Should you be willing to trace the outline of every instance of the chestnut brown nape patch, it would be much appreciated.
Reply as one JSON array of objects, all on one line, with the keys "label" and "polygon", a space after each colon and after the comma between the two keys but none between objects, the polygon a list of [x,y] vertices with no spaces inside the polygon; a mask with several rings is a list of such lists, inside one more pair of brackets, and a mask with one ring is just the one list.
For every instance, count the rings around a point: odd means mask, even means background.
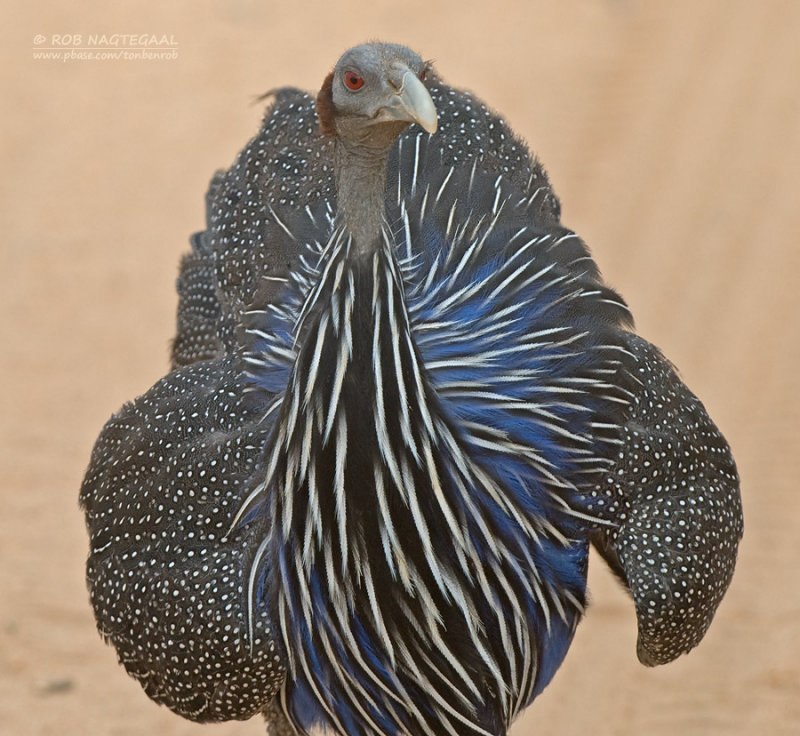
[{"label": "chestnut brown nape patch", "polygon": [[335,135],[334,116],[334,108],[332,98],[332,85],[334,73],[333,70],[325,79],[321,88],[316,98],[316,111],[319,119],[320,131],[323,135]]}]

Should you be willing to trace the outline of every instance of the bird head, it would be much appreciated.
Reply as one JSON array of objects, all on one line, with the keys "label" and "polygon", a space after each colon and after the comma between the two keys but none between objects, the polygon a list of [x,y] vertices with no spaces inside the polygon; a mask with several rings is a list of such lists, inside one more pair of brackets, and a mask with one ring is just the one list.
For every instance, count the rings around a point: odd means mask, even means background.
[{"label": "bird head", "polygon": [[401,45],[375,42],[357,46],[346,51],[326,79],[317,97],[317,108],[321,131],[326,134],[334,135],[344,142],[360,144],[369,141],[393,141],[400,132],[411,123],[417,123],[430,134],[437,130],[437,112],[430,95],[423,82],[427,66],[416,53]]}]

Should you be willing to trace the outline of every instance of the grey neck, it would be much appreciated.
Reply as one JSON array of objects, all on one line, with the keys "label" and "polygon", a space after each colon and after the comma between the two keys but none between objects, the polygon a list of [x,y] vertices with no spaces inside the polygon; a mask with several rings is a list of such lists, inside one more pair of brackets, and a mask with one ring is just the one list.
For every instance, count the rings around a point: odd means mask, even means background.
[{"label": "grey neck", "polygon": [[396,126],[383,130],[390,126],[372,126],[364,131],[361,136],[337,137],[335,152],[336,180],[339,213],[353,238],[358,252],[363,253],[372,252],[378,245],[384,220],[385,210],[384,196],[390,150],[399,132]]}]

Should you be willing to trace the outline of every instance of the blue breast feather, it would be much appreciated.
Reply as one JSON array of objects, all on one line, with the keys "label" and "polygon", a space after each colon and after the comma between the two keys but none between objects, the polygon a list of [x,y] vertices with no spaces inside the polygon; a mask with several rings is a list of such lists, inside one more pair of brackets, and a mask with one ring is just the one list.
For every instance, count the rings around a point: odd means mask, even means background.
[{"label": "blue breast feather", "polygon": [[[411,182],[401,166],[396,201],[389,202],[387,215],[413,342],[437,408],[469,459],[489,474],[510,500],[500,504],[476,487],[480,508],[501,545],[518,552],[518,563],[532,566],[539,597],[517,590],[536,643],[536,671],[521,707],[546,686],[566,652],[583,605],[588,535],[600,522],[588,514],[587,500],[618,451],[620,418],[630,399],[624,388],[628,357],[621,334],[629,319],[625,304],[601,282],[583,244],[571,231],[539,227],[531,219],[530,202],[502,182],[469,169],[463,171],[421,166],[414,170],[438,172]],[[297,321],[331,254],[330,238],[336,223],[328,212],[308,207],[306,224],[296,223],[286,230],[308,233],[306,253],[296,274],[286,285],[281,302],[253,310],[246,318],[249,388],[270,405],[264,421],[275,422],[302,342],[297,333]],[[374,632],[356,610],[351,619],[352,635],[371,667],[391,682],[386,660],[376,651]],[[293,711],[297,722],[306,728],[320,718],[312,685],[299,675],[293,685]],[[292,579],[290,539],[281,539],[260,580],[260,593],[267,598],[268,576],[279,571],[284,582]],[[325,671],[325,656],[308,626],[299,620],[290,624],[298,630],[287,641],[301,642],[313,668]],[[369,717],[386,733],[398,730],[396,707],[369,707]],[[327,606],[323,569],[310,568],[308,584],[316,610]],[[335,708],[339,723],[351,733],[363,732],[358,714],[351,706]],[[363,683],[372,704],[383,696],[378,685]],[[300,604],[290,581],[284,594],[299,610]],[[527,522],[527,534],[509,508],[518,509]],[[347,651],[337,652],[346,663]]]}]

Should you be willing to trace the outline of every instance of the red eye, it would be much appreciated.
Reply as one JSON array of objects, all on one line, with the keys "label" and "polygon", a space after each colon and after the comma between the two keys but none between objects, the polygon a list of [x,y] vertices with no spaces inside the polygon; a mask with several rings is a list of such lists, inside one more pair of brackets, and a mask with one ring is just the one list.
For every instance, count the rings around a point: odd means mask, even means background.
[{"label": "red eye", "polygon": [[345,71],[344,78],[345,84],[348,89],[355,91],[363,87],[364,83],[364,78],[352,71]]}]

